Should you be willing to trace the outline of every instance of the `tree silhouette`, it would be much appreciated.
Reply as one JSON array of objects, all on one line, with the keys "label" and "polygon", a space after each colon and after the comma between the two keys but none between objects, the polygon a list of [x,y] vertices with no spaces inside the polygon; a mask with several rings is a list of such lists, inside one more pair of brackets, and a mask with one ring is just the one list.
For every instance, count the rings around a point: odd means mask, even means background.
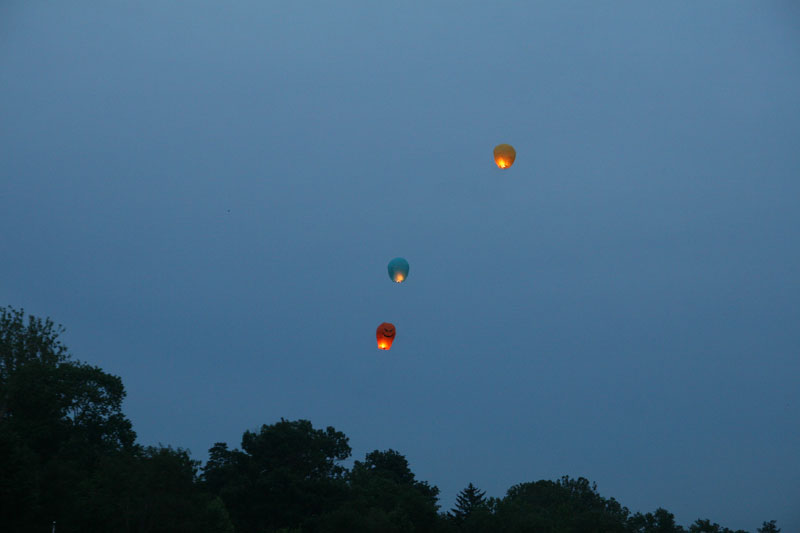
[{"label": "tree silhouette", "polygon": [[241,531],[266,531],[303,526],[303,530],[317,531],[315,524],[323,515],[340,505],[346,492],[345,469],[337,463],[347,458],[351,452],[346,436],[332,427],[316,430],[308,420],[289,421],[282,419],[275,424],[262,426],[258,432],[246,431],[242,438],[242,450],[228,450],[225,443],[217,443],[209,451],[210,458],[204,469],[204,477],[209,488],[223,500],[237,529]]},{"label": "tree silhouette", "polygon": [[495,513],[497,524],[496,531],[523,531],[605,533],[627,533],[628,508],[623,507],[613,498],[606,499],[597,492],[596,485],[581,477],[574,479],[565,476],[556,482],[544,480],[512,486],[505,497],[497,503]]},{"label": "tree silhouette", "polygon": [[781,529],[776,526],[776,520],[770,520],[769,522],[765,521],[762,525],[757,531],[759,533],[780,533]]},{"label": "tree silhouette", "polygon": [[58,521],[59,531],[93,533],[110,531],[154,533],[161,532],[231,532],[224,505],[205,491],[196,478],[198,462],[190,459],[188,452],[180,449],[144,447],[135,444],[135,433],[121,409],[125,393],[121,379],[98,368],[72,359],[59,337],[64,330],[49,319],[25,316],[23,311],[10,308],[0,310],[0,531],[49,531],[53,521]]},{"label": "tree silhouette", "polygon": [[384,533],[419,532],[435,532],[439,520],[437,498],[439,489],[423,481],[416,480],[405,457],[397,451],[391,449],[384,451],[376,450],[367,454],[364,462],[356,461],[347,477],[348,485],[347,501],[325,521],[328,528],[324,531],[341,531],[370,533],[376,531]]},{"label": "tree silhouette", "polygon": [[689,528],[689,533],[749,533],[744,530],[732,530],[726,527],[721,526],[717,523],[713,523],[707,519],[698,519]]},{"label": "tree silhouette", "polygon": [[676,525],[674,515],[663,508],[659,508],[653,513],[642,514],[637,512],[628,519],[628,527],[632,533],[686,533],[683,527]]},{"label": "tree silhouette", "polygon": [[135,436],[131,424],[123,414],[121,408],[125,393],[121,379],[90,365],[73,361],[58,336],[65,330],[50,320],[29,316],[26,322],[24,311],[9,307],[0,309],[0,457],[0,518],[14,530],[45,527],[57,516],[69,516],[75,513],[77,486],[94,472],[103,456],[132,449]]},{"label": "tree silhouette", "polygon": [[456,506],[449,512],[458,525],[473,513],[477,509],[486,505],[485,495],[485,491],[481,491],[470,482],[466,488],[459,492],[456,498]]}]

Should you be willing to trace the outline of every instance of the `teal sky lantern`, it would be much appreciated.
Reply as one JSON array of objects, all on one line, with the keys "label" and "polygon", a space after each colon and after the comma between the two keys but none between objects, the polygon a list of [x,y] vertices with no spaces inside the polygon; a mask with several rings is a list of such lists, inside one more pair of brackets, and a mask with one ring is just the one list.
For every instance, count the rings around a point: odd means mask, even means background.
[{"label": "teal sky lantern", "polygon": [[409,263],[404,258],[398,257],[391,260],[388,265],[388,273],[391,280],[397,283],[401,283],[408,277],[409,269]]}]

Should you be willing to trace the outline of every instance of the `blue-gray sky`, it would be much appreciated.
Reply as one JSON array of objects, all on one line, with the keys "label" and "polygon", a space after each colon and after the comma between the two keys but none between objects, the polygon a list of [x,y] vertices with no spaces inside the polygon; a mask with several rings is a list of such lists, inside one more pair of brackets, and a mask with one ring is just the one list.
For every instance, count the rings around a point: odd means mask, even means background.
[{"label": "blue-gray sky", "polygon": [[[800,10],[790,2],[113,2],[5,2],[0,5],[0,302],[63,323],[72,354],[122,377],[129,393],[124,407],[143,443],[185,446],[200,460],[216,440],[238,446],[243,431],[284,417],[333,426],[349,435],[355,458],[389,446],[406,455],[416,476],[440,486],[445,509],[470,481],[497,497],[518,482],[584,475],[633,510],[670,509],[683,525],[703,516],[731,527],[754,530],[763,520],[777,519],[785,531],[800,531],[800,212]],[[493,146],[504,141],[517,147],[516,165],[502,172],[491,161]],[[402,286],[389,282],[385,264],[396,255],[408,258],[412,273]],[[397,338],[390,352],[376,350],[374,330],[383,320],[397,324]]]}]

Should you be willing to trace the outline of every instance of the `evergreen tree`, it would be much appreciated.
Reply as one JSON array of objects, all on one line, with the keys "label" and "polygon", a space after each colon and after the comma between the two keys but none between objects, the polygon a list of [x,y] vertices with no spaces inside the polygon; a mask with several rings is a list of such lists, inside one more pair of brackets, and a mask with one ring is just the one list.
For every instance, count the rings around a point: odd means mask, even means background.
[{"label": "evergreen tree", "polygon": [[485,491],[481,491],[470,482],[468,486],[459,493],[456,498],[456,506],[449,512],[457,524],[468,518],[477,508],[486,506]]}]

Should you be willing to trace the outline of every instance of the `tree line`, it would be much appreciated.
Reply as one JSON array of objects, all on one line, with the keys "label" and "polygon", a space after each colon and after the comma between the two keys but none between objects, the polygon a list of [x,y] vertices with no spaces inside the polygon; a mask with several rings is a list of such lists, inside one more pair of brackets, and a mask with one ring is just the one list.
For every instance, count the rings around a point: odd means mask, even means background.
[{"label": "tree line", "polygon": [[[214,443],[204,466],[181,447],[137,445],[133,426],[121,410],[125,393],[121,378],[73,358],[58,337],[65,331],[50,320],[25,315],[23,309],[0,308],[0,532],[107,532],[154,533],[158,532],[259,533],[392,532],[691,533],[742,533],[701,518],[686,528],[675,523],[674,515],[661,507],[649,513],[631,512],[614,499],[599,495],[596,485],[581,477],[514,484],[502,498],[490,497],[471,483],[459,493],[453,509],[441,510],[438,487],[416,478],[403,454],[391,449],[372,451],[348,469],[341,464],[352,455],[347,436],[333,427],[316,428],[308,420],[283,420],[244,432],[240,448],[231,450],[226,443]],[[764,522],[758,533],[780,533],[774,520]]]}]

